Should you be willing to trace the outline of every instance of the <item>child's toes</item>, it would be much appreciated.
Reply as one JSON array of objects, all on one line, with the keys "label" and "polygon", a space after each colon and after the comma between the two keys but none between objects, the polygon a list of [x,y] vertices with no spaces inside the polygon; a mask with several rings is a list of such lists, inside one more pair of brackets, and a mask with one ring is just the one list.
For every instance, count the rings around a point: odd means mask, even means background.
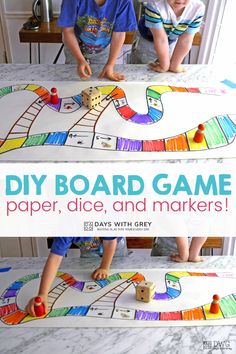
[{"label": "child's toes", "polygon": [[198,256],[196,257],[189,257],[189,260],[187,261],[192,262],[197,262],[195,263],[199,262],[203,262],[204,261],[202,257]]},{"label": "child's toes", "polygon": [[182,262],[187,262],[187,260],[185,259],[183,259],[177,254],[175,255],[170,256],[170,259],[175,262],[184,263]]}]

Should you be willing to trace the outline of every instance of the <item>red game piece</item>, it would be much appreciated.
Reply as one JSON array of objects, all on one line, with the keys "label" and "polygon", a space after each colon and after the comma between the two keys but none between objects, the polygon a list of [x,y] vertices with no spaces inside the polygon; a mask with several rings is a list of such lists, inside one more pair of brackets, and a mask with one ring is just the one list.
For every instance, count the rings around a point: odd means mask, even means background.
[{"label": "red game piece", "polygon": [[41,316],[45,315],[45,308],[43,303],[42,302],[42,298],[38,296],[36,298],[35,296],[35,301],[34,308],[35,314],[37,317],[41,317]]},{"label": "red game piece", "polygon": [[198,143],[202,143],[204,138],[204,130],[205,128],[203,124],[199,124],[198,127],[198,129],[195,134],[193,139],[194,141],[194,142]]},{"label": "red game piece", "polygon": [[57,89],[54,87],[51,89],[50,102],[55,105],[59,103],[59,97],[58,99]]},{"label": "red game piece", "polygon": [[214,296],[213,294],[213,300],[210,307],[210,313],[214,314],[218,314],[220,310],[220,307],[219,302],[220,298],[219,295],[215,294]]}]

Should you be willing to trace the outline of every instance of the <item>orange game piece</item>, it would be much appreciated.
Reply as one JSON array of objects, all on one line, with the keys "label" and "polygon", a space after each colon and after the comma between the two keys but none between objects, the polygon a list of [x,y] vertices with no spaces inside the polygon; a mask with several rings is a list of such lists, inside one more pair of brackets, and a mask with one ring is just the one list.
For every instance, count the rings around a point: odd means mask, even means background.
[{"label": "orange game piece", "polygon": [[213,294],[213,300],[210,307],[210,313],[214,314],[218,314],[220,310],[220,307],[219,302],[220,298],[219,295],[215,294],[214,296]]},{"label": "orange game piece", "polygon": [[58,99],[57,89],[54,87],[51,89],[50,102],[55,105],[59,103],[59,97]]},{"label": "orange game piece", "polygon": [[42,298],[38,296],[36,297],[35,298],[35,302],[34,307],[35,315],[38,317],[43,316],[45,313],[45,308],[43,303],[42,302]]},{"label": "orange game piece", "polygon": [[203,124],[199,124],[198,127],[198,129],[195,134],[193,139],[194,141],[194,142],[198,143],[202,143],[202,142],[204,138],[204,130],[205,128]]}]

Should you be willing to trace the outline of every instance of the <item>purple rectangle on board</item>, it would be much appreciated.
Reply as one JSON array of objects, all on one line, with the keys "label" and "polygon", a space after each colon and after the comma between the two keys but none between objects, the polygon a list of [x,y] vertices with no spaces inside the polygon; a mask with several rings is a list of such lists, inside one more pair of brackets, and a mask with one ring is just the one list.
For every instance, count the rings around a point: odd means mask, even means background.
[{"label": "purple rectangle on board", "polygon": [[153,297],[153,299],[158,300],[163,300],[170,299],[170,295],[169,295],[166,293],[155,293]]},{"label": "purple rectangle on board", "polygon": [[74,283],[72,287],[76,288],[82,291],[84,287],[84,282],[76,282],[75,285]]},{"label": "purple rectangle on board", "polygon": [[135,317],[136,320],[159,320],[159,312],[152,312],[148,311],[136,310]]},{"label": "purple rectangle on board", "polygon": [[136,113],[135,115],[130,118],[131,121],[139,124],[146,124],[153,123],[153,121],[149,115],[140,114]]},{"label": "purple rectangle on board", "polygon": [[17,295],[18,289],[16,290],[7,290],[3,297],[6,298],[11,297],[15,297]]},{"label": "purple rectangle on board", "polygon": [[121,151],[142,151],[142,142],[138,140],[133,140],[121,138],[118,138],[117,149]]}]

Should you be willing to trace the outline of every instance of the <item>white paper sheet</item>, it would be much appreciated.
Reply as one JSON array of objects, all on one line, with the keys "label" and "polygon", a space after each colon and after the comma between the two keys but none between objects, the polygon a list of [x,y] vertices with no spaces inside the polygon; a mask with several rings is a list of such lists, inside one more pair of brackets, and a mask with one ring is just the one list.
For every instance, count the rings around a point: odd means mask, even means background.
[{"label": "white paper sheet", "polygon": [[[18,270],[0,274],[0,327],[15,325],[19,327],[147,327],[176,326],[217,325],[236,324],[236,272],[217,270],[178,270],[164,269],[140,270],[134,269],[132,270],[111,270],[109,279],[102,281],[92,281],[88,271],[61,271],[54,282],[48,297],[49,305],[49,311],[45,318],[32,318],[25,313],[24,309],[29,299],[36,296],[41,275],[36,271]],[[153,299],[148,303],[136,300],[135,295],[136,286],[143,279],[153,282],[156,287]],[[220,298],[220,312],[215,315],[208,312],[214,294],[218,294]]]},{"label": "white paper sheet", "polygon": [[[34,83],[0,82],[0,161],[68,161],[129,160],[188,159],[199,158],[228,158],[235,157],[236,113],[235,102],[236,94],[233,90],[227,93],[220,87],[194,87],[190,84],[182,86],[178,82],[178,87],[155,82],[130,83],[72,82],[42,82]],[[81,105],[81,91],[91,86],[98,87],[102,94],[102,101],[100,106],[90,110]],[[49,103],[42,102],[42,98],[50,94],[51,87],[58,88],[59,104],[54,107]],[[193,138],[199,123],[205,124],[204,142],[199,144],[194,143]]]}]

